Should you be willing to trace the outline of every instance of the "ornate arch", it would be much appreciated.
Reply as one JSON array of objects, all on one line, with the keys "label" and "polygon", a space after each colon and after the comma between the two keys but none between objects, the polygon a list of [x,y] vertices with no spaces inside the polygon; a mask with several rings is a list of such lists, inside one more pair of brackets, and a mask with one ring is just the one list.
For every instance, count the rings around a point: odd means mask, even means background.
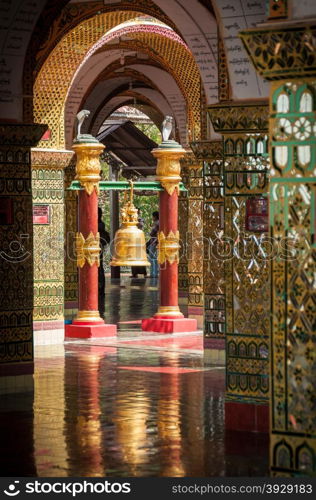
[{"label": "ornate arch", "polygon": [[[151,108],[155,112],[151,115],[154,117],[154,121],[155,125],[159,128],[163,120],[163,116],[153,101],[144,96],[136,91],[125,91],[127,92],[122,92],[112,97],[126,97],[126,101],[118,106],[113,106],[113,107],[106,117],[106,118],[116,111],[120,106],[128,105],[134,107],[140,108],[140,106],[146,106]],[[92,130],[95,121],[99,113],[103,110],[105,105],[111,105],[111,98],[106,103],[103,101],[95,112],[93,119],[91,123],[90,130]],[[135,107],[133,101],[133,100],[136,96],[138,103]]]},{"label": "ornate arch", "polygon": [[27,49],[23,72],[23,92],[24,96],[23,103],[23,111],[24,121],[33,121],[33,115],[32,96],[34,83],[40,70],[52,51],[65,36],[83,22],[99,14],[115,12],[115,11],[126,12],[133,12],[133,17],[140,15],[148,15],[161,21],[169,26],[180,35],[179,31],[171,19],[151,0],[126,0],[123,2],[118,2],[105,5],[98,1],[74,4],[69,4],[69,0],[54,0],[51,6],[50,2],[46,5],[36,25],[31,39]]},{"label": "ornate arch", "polygon": [[[39,73],[34,86],[34,108],[35,120],[41,123],[48,123],[51,130],[51,140],[44,146],[64,148],[64,108],[69,87],[77,69],[83,62],[87,53],[98,42],[100,32],[104,32],[134,17],[136,12],[112,12],[105,14],[100,14],[83,22],[65,36],[50,54]],[[196,127],[196,137],[199,133],[200,97],[200,78],[198,69],[190,51],[183,42],[179,43],[172,31],[168,29],[168,34],[173,36],[169,37],[165,31],[160,34],[139,31],[133,46],[138,50],[154,52],[160,63],[167,69],[173,67],[179,83],[181,82],[181,87],[186,89],[190,106],[188,110],[191,128]]]},{"label": "ornate arch", "polygon": [[[70,128],[73,129],[75,119],[75,115],[80,108],[84,107],[89,95],[93,93],[97,86],[102,81],[129,76],[133,80],[139,80],[141,81],[150,88],[154,89],[161,93],[161,91],[157,85],[150,79],[142,73],[130,68],[131,65],[138,64],[153,66],[166,71],[161,62],[161,60],[156,57],[148,59],[149,60],[140,59],[136,56],[127,56],[125,59],[125,64],[124,71],[118,75],[116,72],[121,66],[119,60],[115,60],[110,64],[98,75],[82,94],[82,98],[79,105],[77,106],[77,110],[73,111],[73,116],[71,119],[71,125],[69,129],[69,124],[66,128],[66,142],[69,142],[69,138]],[[101,49],[95,54],[109,50],[114,50],[121,47],[115,45],[114,49],[111,44],[111,47],[107,46]],[[88,126],[91,122],[93,118],[91,114],[85,123]],[[187,96],[184,96],[188,107]],[[172,70],[172,76],[175,80],[174,72]],[[80,87],[81,81],[79,78],[78,83]],[[102,107],[104,107],[105,103],[103,99]],[[68,123],[70,119],[68,114],[67,118]],[[66,109],[67,111],[68,99],[67,98]],[[68,95],[71,96],[71,88]],[[130,50],[130,46],[126,49]],[[111,96],[107,96],[108,100]],[[179,91],[181,93],[180,88]]]}]

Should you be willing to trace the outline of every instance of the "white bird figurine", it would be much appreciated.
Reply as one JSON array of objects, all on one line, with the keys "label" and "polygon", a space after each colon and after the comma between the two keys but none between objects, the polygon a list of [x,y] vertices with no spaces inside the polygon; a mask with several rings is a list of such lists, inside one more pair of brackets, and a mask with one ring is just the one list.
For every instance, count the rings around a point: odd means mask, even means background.
[{"label": "white bird figurine", "polygon": [[166,115],[162,124],[162,135],[163,141],[168,141],[173,129],[173,117]]},{"label": "white bird figurine", "polygon": [[90,115],[90,111],[84,109],[79,112],[78,113],[76,116],[78,120],[77,135],[77,139],[80,137],[81,133],[81,129],[84,119]]}]

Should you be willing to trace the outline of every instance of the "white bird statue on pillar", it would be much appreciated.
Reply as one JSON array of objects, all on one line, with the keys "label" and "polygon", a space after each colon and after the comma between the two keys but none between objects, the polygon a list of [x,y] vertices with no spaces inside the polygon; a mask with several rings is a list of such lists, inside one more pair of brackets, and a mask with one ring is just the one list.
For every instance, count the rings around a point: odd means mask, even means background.
[{"label": "white bird statue on pillar", "polygon": [[84,109],[79,112],[78,113],[76,116],[78,120],[77,135],[77,140],[81,135],[81,129],[84,119],[90,115],[90,111]]},{"label": "white bird statue on pillar", "polygon": [[168,141],[173,129],[173,117],[166,115],[162,124],[162,135],[163,141]]}]

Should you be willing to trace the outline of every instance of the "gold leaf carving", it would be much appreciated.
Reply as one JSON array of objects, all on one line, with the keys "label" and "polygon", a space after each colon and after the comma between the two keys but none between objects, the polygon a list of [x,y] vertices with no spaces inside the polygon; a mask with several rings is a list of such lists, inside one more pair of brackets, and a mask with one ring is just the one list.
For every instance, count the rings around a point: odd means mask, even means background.
[{"label": "gold leaf carving", "polygon": [[76,238],[77,266],[81,268],[85,265],[86,262],[91,266],[96,263],[99,268],[100,262],[100,235],[98,232],[95,237],[91,231],[86,239],[85,239],[82,233],[76,233]]},{"label": "gold leaf carving", "polygon": [[161,230],[158,235],[158,260],[159,264],[164,264],[167,260],[171,264],[175,262],[179,263],[179,247],[180,249],[179,240],[179,231],[173,232],[171,230],[167,236]]}]

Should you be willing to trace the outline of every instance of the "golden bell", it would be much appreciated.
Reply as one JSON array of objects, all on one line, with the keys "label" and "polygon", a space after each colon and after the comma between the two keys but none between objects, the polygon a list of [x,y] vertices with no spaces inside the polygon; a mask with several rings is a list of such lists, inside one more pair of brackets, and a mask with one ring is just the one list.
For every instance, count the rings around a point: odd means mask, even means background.
[{"label": "golden bell", "polygon": [[138,212],[136,208],[133,204],[133,184],[130,180],[131,186],[130,199],[122,208],[121,212],[122,222],[121,226],[117,231],[114,238],[114,251],[112,259],[110,263],[111,266],[150,266],[150,263],[147,258],[144,232],[137,227],[138,221]]}]

